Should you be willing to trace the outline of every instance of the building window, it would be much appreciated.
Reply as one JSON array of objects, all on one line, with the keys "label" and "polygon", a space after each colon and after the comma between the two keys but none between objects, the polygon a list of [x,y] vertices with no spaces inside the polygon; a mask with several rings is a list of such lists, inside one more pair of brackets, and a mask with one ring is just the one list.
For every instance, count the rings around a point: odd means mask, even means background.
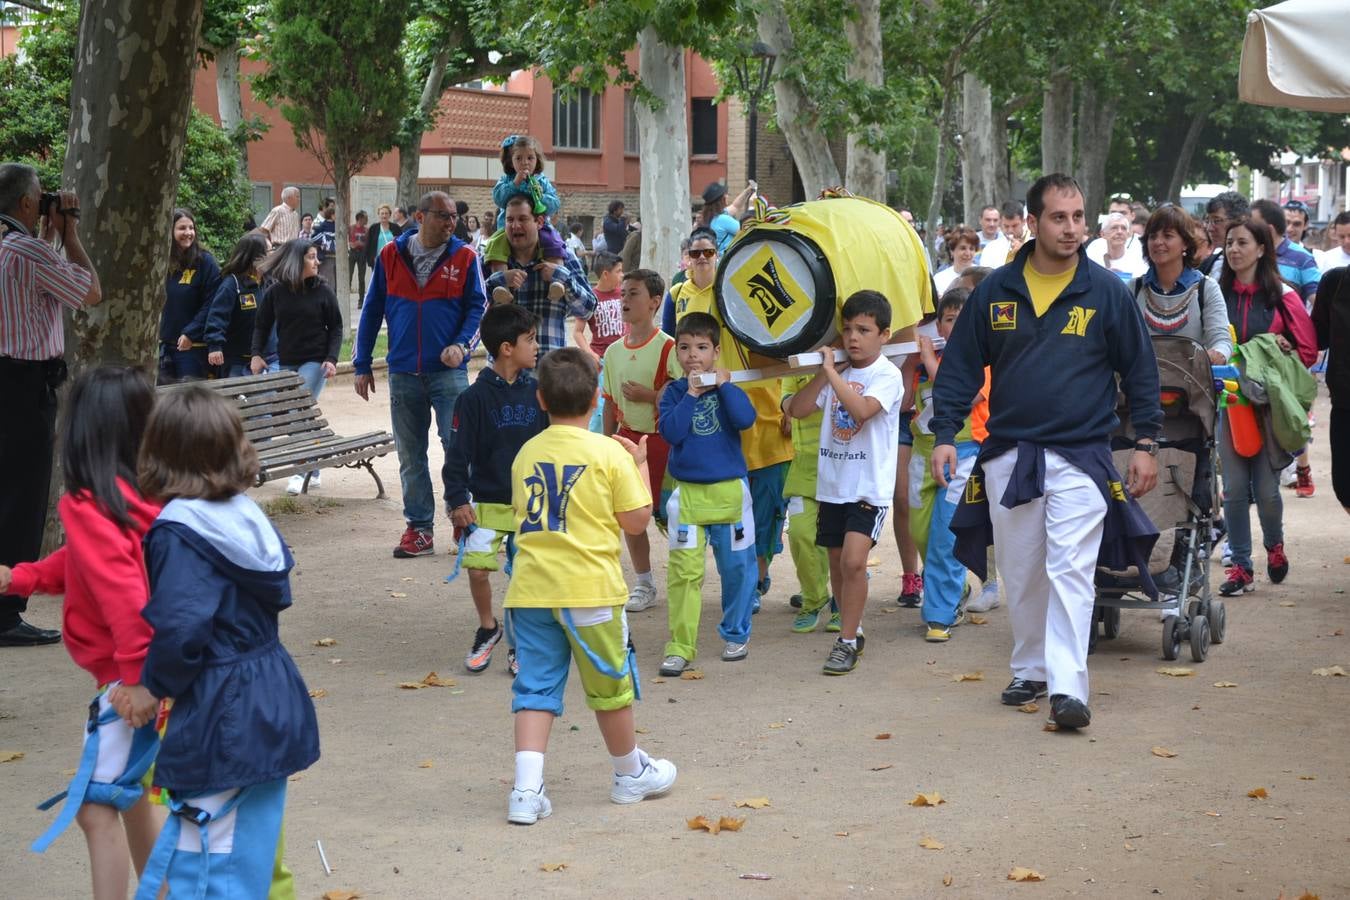
[{"label": "building window", "polygon": [[711,98],[692,98],[690,111],[691,131],[691,156],[718,156],[718,125],[717,107]]},{"label": "building window", "polygon": [[303,217],[306,213],[317,214],[321,208],[323,199],[327,197],[336,197],[335,187],[331,185],[298,185],[301,195],[298,211]]},{"label": "building window", "polygon": [[558,149],[600,150],[600,96],[585,88],[577,90],[570,98],[565,99],[562,93],[555,90],[553,100],[553,144]]},{"label": "building window", "polygon": [[273,199],[273,188],[271,182],[253,182],[251,186],[251,204],[255,219],[259,223],[263,222],[275,203]]},{"label": "building window", "polygon": [[636,103],[632,90],[626,90],[624,94],[625,112],[624,153],[635,155],[640,153],[639,131],[636,113]]}]

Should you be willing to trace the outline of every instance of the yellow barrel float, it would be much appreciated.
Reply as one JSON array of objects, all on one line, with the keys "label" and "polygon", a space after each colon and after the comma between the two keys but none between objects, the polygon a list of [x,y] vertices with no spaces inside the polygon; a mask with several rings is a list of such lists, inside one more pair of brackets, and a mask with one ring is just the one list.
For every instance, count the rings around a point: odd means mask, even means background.
[{"label": "yellow barrel float", "polygon": [[840,311],[847,297],[861,289],[879,290],[891,303],[893,333],[916,323],[933,308],[931,281],[922,245],[914,229],[893,209],[875,201],[832,190],[816,200],[774,209],[757,202],[754,218],[741,229],[721,259],[715,282],[716,301],[727,329],[749,350],[778,359],[820,348],[836,339],[841,329]]}]

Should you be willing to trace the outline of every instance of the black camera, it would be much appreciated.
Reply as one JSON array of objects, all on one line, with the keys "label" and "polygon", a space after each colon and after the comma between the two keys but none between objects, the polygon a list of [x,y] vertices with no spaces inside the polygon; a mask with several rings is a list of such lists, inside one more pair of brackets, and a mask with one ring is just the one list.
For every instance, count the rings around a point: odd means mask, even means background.
[{"label": "black camera", "polygon": [[79,219],[79,212],[78,208],[71,208],[69,209],[60,207],[60,199],[59,195],[54,193],[42,192],[40,196],[39,205],[39,212],[41,217],[48,217],[51,211],[54,209],[64,215]]}]

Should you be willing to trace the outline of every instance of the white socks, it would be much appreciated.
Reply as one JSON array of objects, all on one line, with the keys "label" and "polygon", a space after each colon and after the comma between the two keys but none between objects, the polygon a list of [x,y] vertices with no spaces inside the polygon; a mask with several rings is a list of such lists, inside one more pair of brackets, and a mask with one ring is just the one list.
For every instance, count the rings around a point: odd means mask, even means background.
[{"label": "white socks", "polygon": [[615,774],[633,777],[640,775],[645,768],[650,758],[641,748],[637,748],[623,756],[611,756]]},{"label": "white socks", "polygon": [[851,639],[845,639],[841,637],[839,640],[848,645],[856,649],[857,645],[857,638]]},{"label": "white socks", "polygon": [[644,573],[635,573],[636,580],[638,584],[650,587],[654,586],[651,570]]},{"label": "white socks", "polygon": [[530,791],[538,792],[542,790],[543,782],[544,754],[536,751],[516,751],[515,756],[515,790]]}]

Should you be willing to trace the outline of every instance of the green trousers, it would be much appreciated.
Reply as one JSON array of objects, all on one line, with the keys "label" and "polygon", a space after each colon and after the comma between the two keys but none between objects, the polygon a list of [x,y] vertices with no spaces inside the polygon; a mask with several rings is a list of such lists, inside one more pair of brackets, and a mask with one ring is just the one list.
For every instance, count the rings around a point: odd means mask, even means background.
[{"label": "green trousers", "polygon": [[788,543],[802,598],[802,611],[806,613],[815,612],[828,604],[830,593],[830,576],[828,550],[816,544],[819,504],[813,497],[793,497],[788,499]]}]

